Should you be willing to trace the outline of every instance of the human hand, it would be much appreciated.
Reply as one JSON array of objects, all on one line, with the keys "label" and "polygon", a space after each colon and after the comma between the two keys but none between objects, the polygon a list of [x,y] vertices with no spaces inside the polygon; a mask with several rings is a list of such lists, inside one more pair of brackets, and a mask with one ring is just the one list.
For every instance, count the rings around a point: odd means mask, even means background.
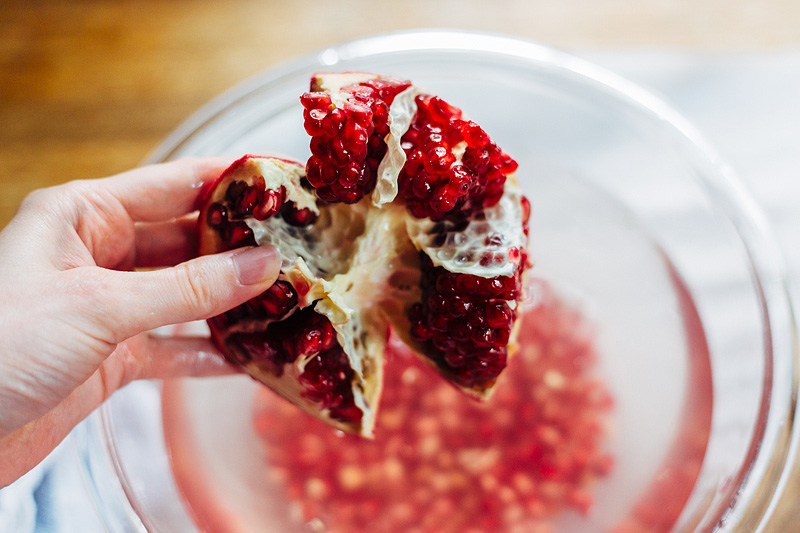
[{"label": "human hand", "polygon": [[151,335],[148,331],[161,326],[209,318],[254,297],[269,287],[279,275],[280,255],[275,247],[248,248],[196,258],[196,206],[203,186],[222,172],[228,161],[217,159],[192,159],[140,168],[109,178],[72,182],[32,193],[0,235],[0,455],[0,488],[10,483],[41,461],[77,424],[119,388],[135,379],[212,375],[233,372],[208,338],[182,338]]}]

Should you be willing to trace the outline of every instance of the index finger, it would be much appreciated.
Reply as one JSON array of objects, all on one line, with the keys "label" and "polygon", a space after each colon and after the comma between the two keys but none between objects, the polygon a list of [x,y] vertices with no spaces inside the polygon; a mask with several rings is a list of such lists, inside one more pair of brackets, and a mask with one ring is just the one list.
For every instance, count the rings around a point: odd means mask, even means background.
[{"label": "index finger", "polygon": [[173,219],[196,210],[201,196],[207,185],[218,177],[232,162],[232,158],[218,157],[203,157],[201,158],[188,158],[140,167],[111,177],[98,180],[123,206],[134,221],[147,222],[155,222]]}]

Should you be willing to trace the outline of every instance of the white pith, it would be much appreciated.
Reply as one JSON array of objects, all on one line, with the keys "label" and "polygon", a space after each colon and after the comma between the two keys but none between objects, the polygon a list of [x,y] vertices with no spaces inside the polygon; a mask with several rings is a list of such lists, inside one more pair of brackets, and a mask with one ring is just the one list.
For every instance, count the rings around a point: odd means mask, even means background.
[{"label": "white pith", "polygon": [[[508,260],[484,266],[480,264],[481,254],[485,251],[504,254],[508,258],[508,251],[513,248],[520,252],[528,243],[520,222],[522,218],[521,190],[515,180],[509,176],[505,184],[504,194],[496,205],[484,209],[485,220],[470,219],[467,228],[457,232],[451,230],[455,224],[449,221],[437,222],[427,219],[408,218],[406,222],[409,237],[417,248],[426,253],[435,266],[441,266],[451,272],[476,275],[482,277],[513,276],[519,266],[519,261]],[[486,246],[485,239],[492,233],[502,237],[502,243],[498,246]],[[445,241],[444,246],[435,246],[435,241],[441,233],[434,229],[444,227]]]},{"label": "white pith", "polygon": [[377,169],[377,177],[376,186],[372,194],[372,201],[374,205],[379,207],[394,200],[398,192],[398,177],[407,159],[404,151],[401,146],[401,140],[404,134],[409,130],[417,111],[416,97],[424,92],[416,87],[412,86],[397,95],[390,106],[389,111],[389,126],[390,130],[385,139],[387,150]]},{"label": "white pith", "polygon": [[[405,231],[405,208],[399,205],[387,205],[381,209],[371,208],[369,198],[353,205],[329,204],[318,209],[319,217],[310,228],[298,228],[288,225],[278,216],[261,222],[253,218],[245,219],[259,245],[276,245],[282,251],[282,270],[280,278],[289,281],[298,292],[298,307],[302,308],[315,304],[314,310],[328,318],[355,374],[353,388],[355,405],[364,412],[360,430],[366,435],[371,434],[377,407],[366,399],[376,397],[382,379],[382,357],[390,323],[407,329],[405,312],[409,305],[420,299],[418,259]],[[285,364],[280,379],[252,364],[247,369],[279,393],[299,403],[308,412],[324,418],[328,410],[320,410],[301,400],[302,387],[297,380],[309,358],[299,358],[292,363]],[[264,328],[264,323],[243,321],[230,331]],[[291,191],[299,190],[284,183],[274,183],[275,187],[285,186],[288,200],[296,201]],[[284,179],[297,180],[296,172],[288,172]],[[253,169],[245,167],[241,176],[250,176]],[[334,420],[333,425],[342,426]]]},{"label": "white pith", "polygon": [[300,186],[300,181],[304,174],[304,168],[294,163],[274,158],[253,158],[253,163],[265,181],[266,190],[278,190],[283,185],[286,189],[286,196],[296,204],[297,209],[310,209],[313,213],[318,213],[316,198],[311,192],[307,191]]}]

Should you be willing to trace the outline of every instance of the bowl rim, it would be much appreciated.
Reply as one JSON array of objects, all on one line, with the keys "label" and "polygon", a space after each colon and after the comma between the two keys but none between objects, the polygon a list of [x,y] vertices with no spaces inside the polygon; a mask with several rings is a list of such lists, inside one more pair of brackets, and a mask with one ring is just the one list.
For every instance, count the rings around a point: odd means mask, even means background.
[{"label": "bowl rim", "polygon": [[[767,357],[759,415],[745,460],[746,467],[732,480],[734,497],[728,502],[712,502],[702,517],[693,519],[697,529],[724,531],[738,530],[757,531],[763,530],[785,486],[800,443],[797,402],[800,367],[795,319],[783,256],[764,213],[733,170],[688,120],[662,99],[638,85],[606,69],[569,53],[532,40],[504,34],[445,28],[425,28],[376,34],[338,43],[270,68],[235,85],[200,108],[175,129],[148,155],[143,165],[173,159],[193,136],[244,99],[268,85],[300,72],[336,66],[339,62],[363,56],[402,51],[461,51],[508,55],[567,71],[618,97],[654,119],[667,123],[715,172],[697,178],[708,193],[712,194],[738,233],[747,254],[764,324],[763,349]],[[101,425],[109,424],[108,416],[103,416]]]}]

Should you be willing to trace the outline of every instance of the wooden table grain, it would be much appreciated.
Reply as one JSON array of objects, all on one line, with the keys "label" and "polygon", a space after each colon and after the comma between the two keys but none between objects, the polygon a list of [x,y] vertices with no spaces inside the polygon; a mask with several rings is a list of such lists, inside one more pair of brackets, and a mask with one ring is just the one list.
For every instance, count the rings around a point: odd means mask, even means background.
[{"label": "wooden table grain", "polygon": [[[800,46],[800,3],[795,0],[597,0],[590,2],[579,0],[409,0],[402,2],[357,1],[197,0],[0,0],[0,229],[10,220],[21,200],[32,190],[74,179],[102,177],[137,166],[168,133],[204,103],[227,88],[260,71],[324,46],[373,33],[420,27],[449,27],[502,32],[538,40],[564,49],[619,48],[670,48],[725,52],[788,48]],[[784,532],[800,530],[800,511],[794,503],[800,495],[800,473],[793,476],[767,531]]]}]

